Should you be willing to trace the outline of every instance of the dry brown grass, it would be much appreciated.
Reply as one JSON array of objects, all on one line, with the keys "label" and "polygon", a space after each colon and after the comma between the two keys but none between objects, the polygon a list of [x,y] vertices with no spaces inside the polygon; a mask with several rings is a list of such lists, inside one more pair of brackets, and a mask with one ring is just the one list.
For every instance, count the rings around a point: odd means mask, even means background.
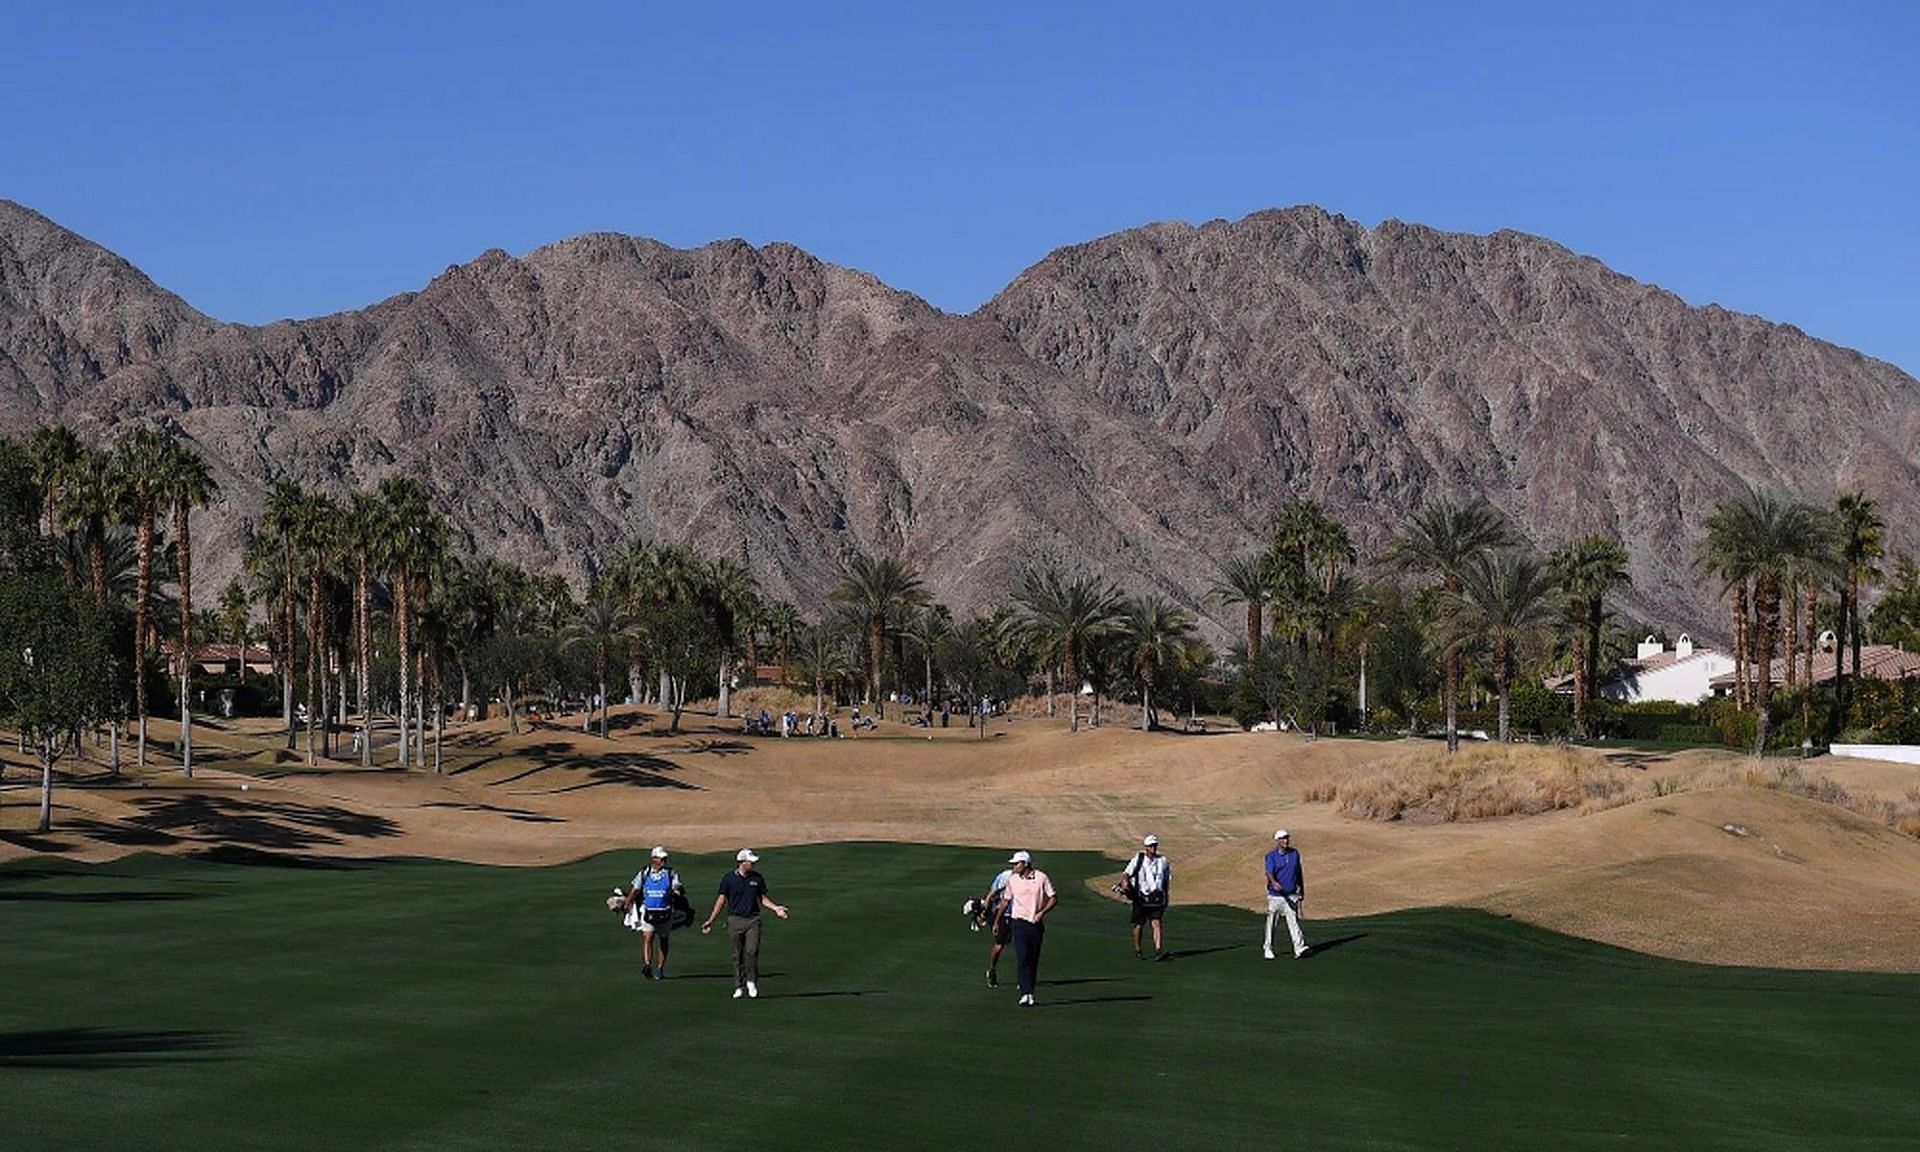
[{"label": "dry brown grass", "polygon": [[1339,776],[1315,781],[1303,790],[1304,800],[1333,803],[1343,814],[1376,821],[1421,820],[1457,822],[1539,814],[1570,809],[1595,810],[1626,802],[1629,790],[1625,772],[1571,750],[1507,747],[1465,748],[1458,756],[1436,761],[1429,751],[1403,755]]},{"label": "dry brown grass", "polygon": [[1782,792],[1838,807],[1876,821],[1903,835],[1920,839],[1920,787],[1910,787],[1900,796],[1855,793],[1825,773],[1808,774],[1798,763],[1788,762],[1772,767],[1749,767],[1740,773],[1737,783],[1742,786]]}]

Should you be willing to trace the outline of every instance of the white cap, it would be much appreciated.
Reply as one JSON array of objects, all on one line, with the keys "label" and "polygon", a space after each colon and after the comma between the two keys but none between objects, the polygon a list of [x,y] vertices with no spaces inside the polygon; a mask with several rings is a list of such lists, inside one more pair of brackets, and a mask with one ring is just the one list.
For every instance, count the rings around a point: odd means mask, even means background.
[{"label": "white cap", "polygon": [[1015,852],[1010,858],[1008,862],[1011,864],[1026,863],[1031,863],[1031,854],[1023,849]]},{"label": "white cap", "polygon": [[1153,835],[1148,835],[1142,840],[1143,846],[1157,846],[1159,842],[1157,836]]},{"label": "white cap", "polygon": [[663,846],[655,846],[651,852],[651,858],[660,859],[664,859],[668,857],[669,853]]},{"label": "white cap", "polygon": [[736,854],[736,862],[747,862],[751,863],[756,862],[759,858],[750,848],[743,848]]},{"label": "white cap", "polygon": [[1277,840],[1289,838],[1289,833],[1285,828],[1276,831],[1273,838]]}]

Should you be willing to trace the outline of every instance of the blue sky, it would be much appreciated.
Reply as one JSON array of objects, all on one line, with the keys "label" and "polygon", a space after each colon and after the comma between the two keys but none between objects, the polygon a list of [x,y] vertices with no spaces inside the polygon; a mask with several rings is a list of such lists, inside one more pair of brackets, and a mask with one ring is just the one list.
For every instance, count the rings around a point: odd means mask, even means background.
[{"label": "blue sky", "polygon": [[257,322],[356,307],[413,287],[492,246],[519,252],[583,231],[615,229],[689,246],[724,237],[790,241],[954,310],[971,310],[1052,248],[1158,219],[1201,220],[1308,202],[1371,224],[1390,217],[1464,231],[1515,228],[1544,235],[1689,299],[1761,314],[1920,372],[1920,6],[1906,3],[1314,4],[679,4],[658,0],[603,4],[137,4],[0,0],[0,87],[11,107],[0,143],[0,192],[119,252],[199,308],[223,319]]}]

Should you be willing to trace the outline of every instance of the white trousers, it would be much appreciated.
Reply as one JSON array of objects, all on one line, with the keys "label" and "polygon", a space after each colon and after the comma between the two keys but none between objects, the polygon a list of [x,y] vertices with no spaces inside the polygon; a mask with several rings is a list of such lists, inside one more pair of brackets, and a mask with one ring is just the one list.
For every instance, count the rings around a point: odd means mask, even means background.
[{"label": "white trousers", "polygon": [[1264,943],[1265,951],[1272,952],[1276,916],[1284,915],[1286,925],[1292,944],[1293,951],[1296,956],[1304,952],[1307,946],[1300,925],[1298,909],[1294,901],[1282,896],[1269,895]]}]

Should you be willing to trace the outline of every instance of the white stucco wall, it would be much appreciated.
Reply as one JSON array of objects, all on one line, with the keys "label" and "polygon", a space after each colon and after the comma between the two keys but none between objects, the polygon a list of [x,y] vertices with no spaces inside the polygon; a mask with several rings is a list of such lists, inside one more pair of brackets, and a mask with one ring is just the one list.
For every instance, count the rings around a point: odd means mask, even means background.
[{"label": "white stucco wall", "polygon": [[1610,699],[1632,702],[1655,701],[1693,704],[1706,699],[1711,693],[1710,683],[1716,677],[1732,672],[1735,664],[1730,656],[1716,652],[1696,650],[1692,656],[1657,670],[1643,673],[1606,685],[1602,694]]},{"label": "white stucco wall", "polygon": [[1833,744],[1829,750],[1831,755],[1879,760],[1920,766],[1920,746],[1912,745],[1851,745]]}]

